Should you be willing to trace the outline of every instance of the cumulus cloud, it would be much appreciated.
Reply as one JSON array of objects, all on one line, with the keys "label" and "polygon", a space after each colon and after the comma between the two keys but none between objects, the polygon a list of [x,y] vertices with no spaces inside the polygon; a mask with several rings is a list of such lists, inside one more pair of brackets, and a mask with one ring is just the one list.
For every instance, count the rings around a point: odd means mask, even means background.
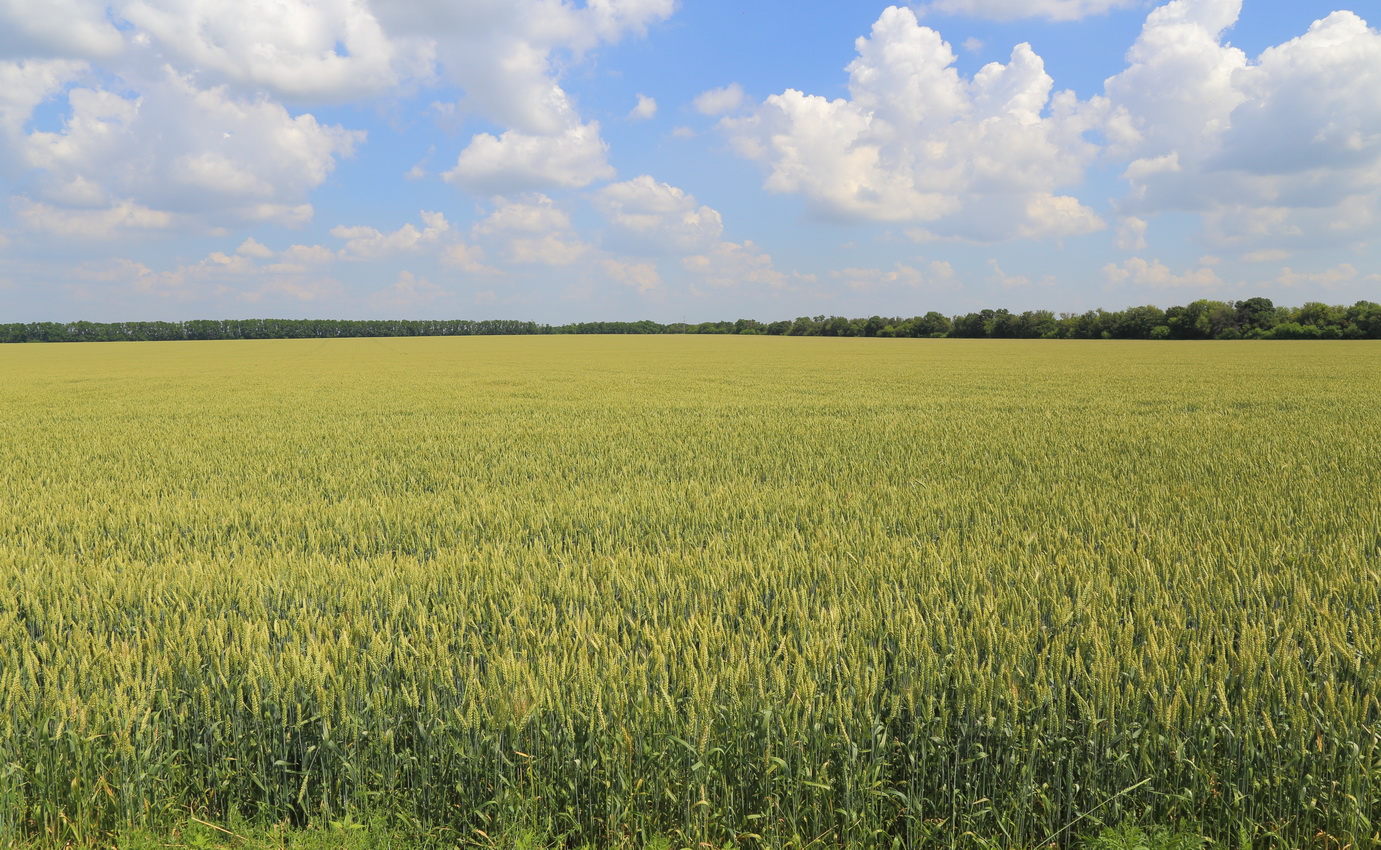
[{"label": "cumulus cloud", "polygon": [[721,215],[710,207],[698,204],[694,196],[645,174],[631,180],[609,185],[594,195],[594,203],[612,225],[609,242],[615,246],[634,254],[686,254],[702,251],[716,243],[724,231]]},{"label": "cumulus cloud", "polygon": [[140,48],[181,68],[195,68],[212,79],[250,90],[264,90],[285,98],[344,99],[379,94],[406,78],[428,74],[436,48],[425,39],[391,38],[367,3],[351,0],[250,0],[230,15],[220,0],[126,0],[118,5],[120,16],[138,32]]},{"label": "cumulus cloud", "polygon": [[1128,57],[1128,68],[1106,82],[1108,153],[1129,162],[1122,173],[1130,191],[1117,203],[1121,212],[1142,217],[1167,210],[1201,213],[1209,242],[1239,248],[1325,247],[1370,239],[1381,211],[1381,36],[1353,12],[1335,12],[1314,23],[1305,34],[1262,52],[1255,60],[1222,40],[1240,13],[1241,0],[1176,0],[1152,11]]},{"label": "cumulus cloud", "polygon": [[1149,223],[1145,220],[1134,216],[1127,216],[1120,221],[1117,233],[1116,246],[1120,249],[1130,251],[1144,250],[1147,246],[1145,237]]},{"label": "cumulus cloud", "polygon": [[410,222],[395,231],[385,233],[368,226],[336,226],[330,232],[332,236],[347,241],[340,254],[346,260],[374,260],[402,253],[413,252],[435,245],[452,229],[443,213],[423,211],[419,214],[425,226],[421,230]]},{"label": "cumulus cloud", "polygon": [[471,274],[486,275],[498,274],[499,270],[483,263],[484,255],[483,249],[477,246],[457,242],[447,245],[441,253],[441,262],[445,265]]},{"label": "cumulus cloud", "polygon": [[850,267],[832,272],[831,276],[854,291],[883,291],[901,289],[930,289],[947,288],[954,284],[955,274],[951,265],[944,261],[932,261],[923,269],[898,261],[890,269]]},{"label": "cumulus cloud", "polygon": [[1207,290],[1222,286],[1223,281],[1211,267],[1212,263],[1201,261],[1197,267],[1188,269],[1181,273],[1176,273],[1158,259],[1148,261],[1140,257],[1133,257],[1120,264],[1109,263],[1103,269],[1106,280],[1113,285],[1130,284],[1155,288],[1195,288]]},{"label": "cumulus cloud", "polygon": [[644,293],[653,291],[661,288],[661,277],[654,263],[626,261],[614,258],[606,258],[601,261],[601,268],[610,279]]},{"label": "cumulus cloud", "polygon": [[572,126],[562,133],[551,135],[532,135],[511,130],[497,137],[489,133],[477,134],[461,153],[455,166],[443,175],[446,181],[467,191],[483,194],[504,194],[560,187],[573,188],[583,187],[597,180],[614,177],[615,171],[607,162],[607,145],[600,136],[598,121]]},{"label": "cumulus cloud", "polygon": [[109,239],[123,233],[164,231],[187,223],[185,219],[165,211],[152,209],[128,200],[122,200],[99,209],[86,209],[72,210],[26,199],[18,198],[14,205],[17,218],[25,226],[38,231],[55,235],[96,239]]},{"label": "cumulus cloud", "polygon": [[1115,9],[1142,5],[1142,0],[933,0],[922,7],[927,11],[1004,21],[1022,18],[1039,17],[1060,21],[1076,20],[1095,15],[1105,14]]},{"label": "cumulus cloud", "polygon": [[727,86],[706,91],[697,96],[693,102],[697,111],[704,115],[713,116],[720,115],[738,110],[744,102],[745,94],[740,84],[734,83]]},{"label": "cumulus cloud", "polygon": [[587,253],[590,247],[575,234],[569,215],[558,207],[550,197],[538,194],[518,200],[501,197],[494,199],[495,207],[492,213],[474,227],[475,237],[492,241],[501,247],[507,260],[515,264],[561,266],[571,265]]},{"label": "cumulus cloud", "polygon": [[[248,240],[233,253],[214,251],[195,263],[180,264],[169,269],[157,270],[144,263],[125,258],[117,258],[80,267],[77,272],[78,279],[128,293],[181,302],[256,302],[281,298],[299,301],[338,299],[344,293],[341,285],[330,276],[328,267],[335,254],[321,246],[296,245],[277,253],[270,251],[255,240]],[[255,260],[277,257],[277,262],[262,264]]]},{"label": "cumulus cloud", "polygon": [[[446,177],[454,185],[483,194],[581,186],[613,176],[597,123],[581,119],[560,84],[562,69],[596,47],[638,34],[673,12],[676,0],[509,0],[442,4],[421,0],[249,0],[229,15],[219,0],[51,0],[40,5],[0,0],[0,135],[18,136],[35,107],[85,71],[87,61],[101,63],[90,85],[69,95],[71,119],[58,141],[39,135],[27,140],[0,139],[0,160],[35,173],[34,201],[83,209],[127,201],[173,212],[187,211],[193,191],[205,191],[206,219],[230,224],[266,220],[300,224],[311,216],[306,196],[338,156],[347,154],[364,136],[287,112],[286,103],[344,101],[403,92],[444,80],[463,91],[458,110],[495,123],[502,129],[473,136]],[[652,117],[656,101],[644,97],[634,117]],[[88,166],[120,164],[112,173]]]},{"label": "cumulus cloud", "polygon": [[725,241],[719,243],[710,251],[685,257],[682,261],[682,267],[710,286],[721,289],[752,288],[775,290],[789,289],[790,285],[788,276],[774,268],[771,256],[750,241],[739,243]]},{"label": "cumulus cloud", "polygon": [[656,116],[658,107],[655,99],[638,93],[636,106],[630,111],[628,118],[631,120],[647,120]]},{"label": "cumulus cloud", "polygon": [[37,106],[61,90],[63,86],[79,77],[88,67],[86,62],[68,59],[36,60],[31,59],[22,61],[0,61],[0,143],[12,153],[22,143],[24,126]]},{"label": "cumulus cloud", "polygon": [[850,98],[832,100],[794,90],[771,96],[748,116],[724,118],[721,125],[740,154],[763,163],[769,172],[764,185],[771,192],[801,194],[816,214],[833,219],[924,223],[917,238],[959,238],[986,241],[1018,237],[1066,237],[1092,232],[1106,226],[1097,214],[1072,196],[1057,194],[1058,187],[1079,183],[1097,149],[1082,134],[1098,125],[1099,113],[1067,91],[1052,95],[1053,81],[1027,43],[1014,47],[1008,64],[988,63],[969,81],[954,69],[955,54],[938,32],[920,25],[911,10],[892,6],[879,17],[869,36],[857,40],[858,57],[848,66]]},{"label": "cumulus cloud", "polygon": [[310,114],[295,116],[269,100],[236,98],[223,88],[200,90],[187,79],[170,72],[139,96],[127,96],[102,88],[73,87],[67,94],[70,112],[60,131],[32,131],[19,142],[24,163],[36,173],[28,185],[32,200],[57,217],[65,207],[77,222],[103,217],[117,224],[139,209],[152,211],[131,224],[146,227],[157,217],[166,225],[184,221],[247,223],[267,221],[298,227],[312,217],[307,195],[327,178],[339,157],[349,155],[364,136],[337,126],[322,125]]},{"label": "cumulus cloud", "polygon": [[387,288],[372,293],[367,299],[372,309],[405,311],[455,300],[455,294],[430,281],[424,276],[419,276],[410,271],[405,270],[400,272],[395,282]]},{"label": "cumulus cloud", "polygon": [[1288,267],[1283,267],[1279,275],[1272,282],[1277,287],[1289,289],[1304,287],[1313,290],[1321,289],[1331,291],[1359,281],[1366,281],[1373,284],[1381,283],[1381,274],[1374,273],[1363,275],[1351,264],[1343,263],[1334,267],[1316,272],[1301,272]]},{"label": "cumulus cloud", "polygon": [[123,39],[106,14],[107,4],[98,0],[46,0],[36,3],[25,0],[0,0],[0,57],[40,58],[54,56],[91,59],[108,58],[120,52],[124,45]]}]

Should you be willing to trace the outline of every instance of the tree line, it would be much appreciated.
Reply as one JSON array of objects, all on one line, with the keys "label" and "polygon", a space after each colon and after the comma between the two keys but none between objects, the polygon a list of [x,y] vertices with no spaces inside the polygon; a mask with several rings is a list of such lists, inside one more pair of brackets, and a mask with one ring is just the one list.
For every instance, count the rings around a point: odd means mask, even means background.
[{"label": "tree line", "polygon": [[1269,298],[1255,297],[1239,301],[1200,300],[1166,309],[1148,305],[1113,311],[1098,309],[1080,313],[1055,313],[1044,309],[1014,313],[1004,309],[988,309],[951,317],[932,311],[923,316],[850,318],[822,315],[770,322],[747,319],[712,322],[663,324],[649,320],[569,323],[558,326],[518,320],[392,320],[258,319],[195,320],[180,322],[45,322],[0,324],[0,343],[443,336],[569,334],[719,334],[907,338],[1231,340],[1244,339],[1381,339],[1381,304],[1362,300],[1349,307],[1310,302],[1298,307],[1275,306]]}]

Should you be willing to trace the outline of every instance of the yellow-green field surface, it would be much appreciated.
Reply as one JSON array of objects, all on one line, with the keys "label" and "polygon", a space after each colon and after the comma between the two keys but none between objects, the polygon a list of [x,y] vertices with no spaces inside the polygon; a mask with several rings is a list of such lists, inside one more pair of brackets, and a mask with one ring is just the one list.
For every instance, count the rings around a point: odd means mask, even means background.
[{"label": "yellow-green field surface", "polygon": [[452,846],[527,828],[574,846],[633,847],[662,836],[681,846],[1059,846],[1097,823],[1185,824],[1231,846],[1377,846],[1381,813],[1381,343],[1096,343],[661,337],[513,337],[3,346],[0,350],[0,835],[90,842],[111,831],[187,821],[323,823],[375,816]]}]

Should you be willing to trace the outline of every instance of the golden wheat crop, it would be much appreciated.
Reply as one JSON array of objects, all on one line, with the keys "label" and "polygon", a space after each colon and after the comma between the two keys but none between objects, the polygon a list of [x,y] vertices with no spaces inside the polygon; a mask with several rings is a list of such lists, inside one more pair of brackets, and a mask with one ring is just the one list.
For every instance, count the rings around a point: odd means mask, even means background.
[{"label": "golden wheat crop", "polygon": [[1376,841],[1381,817],[1381,347],[1375,344],[1058,343],[678,337],[514,337],[3,346],[0,358],[0,832],[81,840],[130,825],[162,825],[186,815],[302,820],[380,812],[449,842],[525,823],[578,844],[639,845],[655,834],[711,844],[924,846],[1063,841],[1080,815],[1192,822],[1219,839]]}]

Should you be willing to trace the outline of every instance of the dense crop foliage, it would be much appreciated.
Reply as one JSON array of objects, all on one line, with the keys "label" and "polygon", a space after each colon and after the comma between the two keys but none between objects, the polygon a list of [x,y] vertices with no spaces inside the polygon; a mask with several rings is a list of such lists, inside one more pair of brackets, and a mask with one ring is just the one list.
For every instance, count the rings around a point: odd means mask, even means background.
[{"label": "dense crop foliage", "polygon": [[0,363],[0,833],[86,839],[108,829],[232,815],[299,822],[379,812],[453,843],[527,826],[580,843],[638,845],[652,836],[747,846],[824,843],[1034,846],[1076,820],[1192,822],[1216,839],[1367,844],[1381,839],[1381,392],[1381,349],[1366,343],[1250,345],[639,337],[230,342],[5,347]]}]

